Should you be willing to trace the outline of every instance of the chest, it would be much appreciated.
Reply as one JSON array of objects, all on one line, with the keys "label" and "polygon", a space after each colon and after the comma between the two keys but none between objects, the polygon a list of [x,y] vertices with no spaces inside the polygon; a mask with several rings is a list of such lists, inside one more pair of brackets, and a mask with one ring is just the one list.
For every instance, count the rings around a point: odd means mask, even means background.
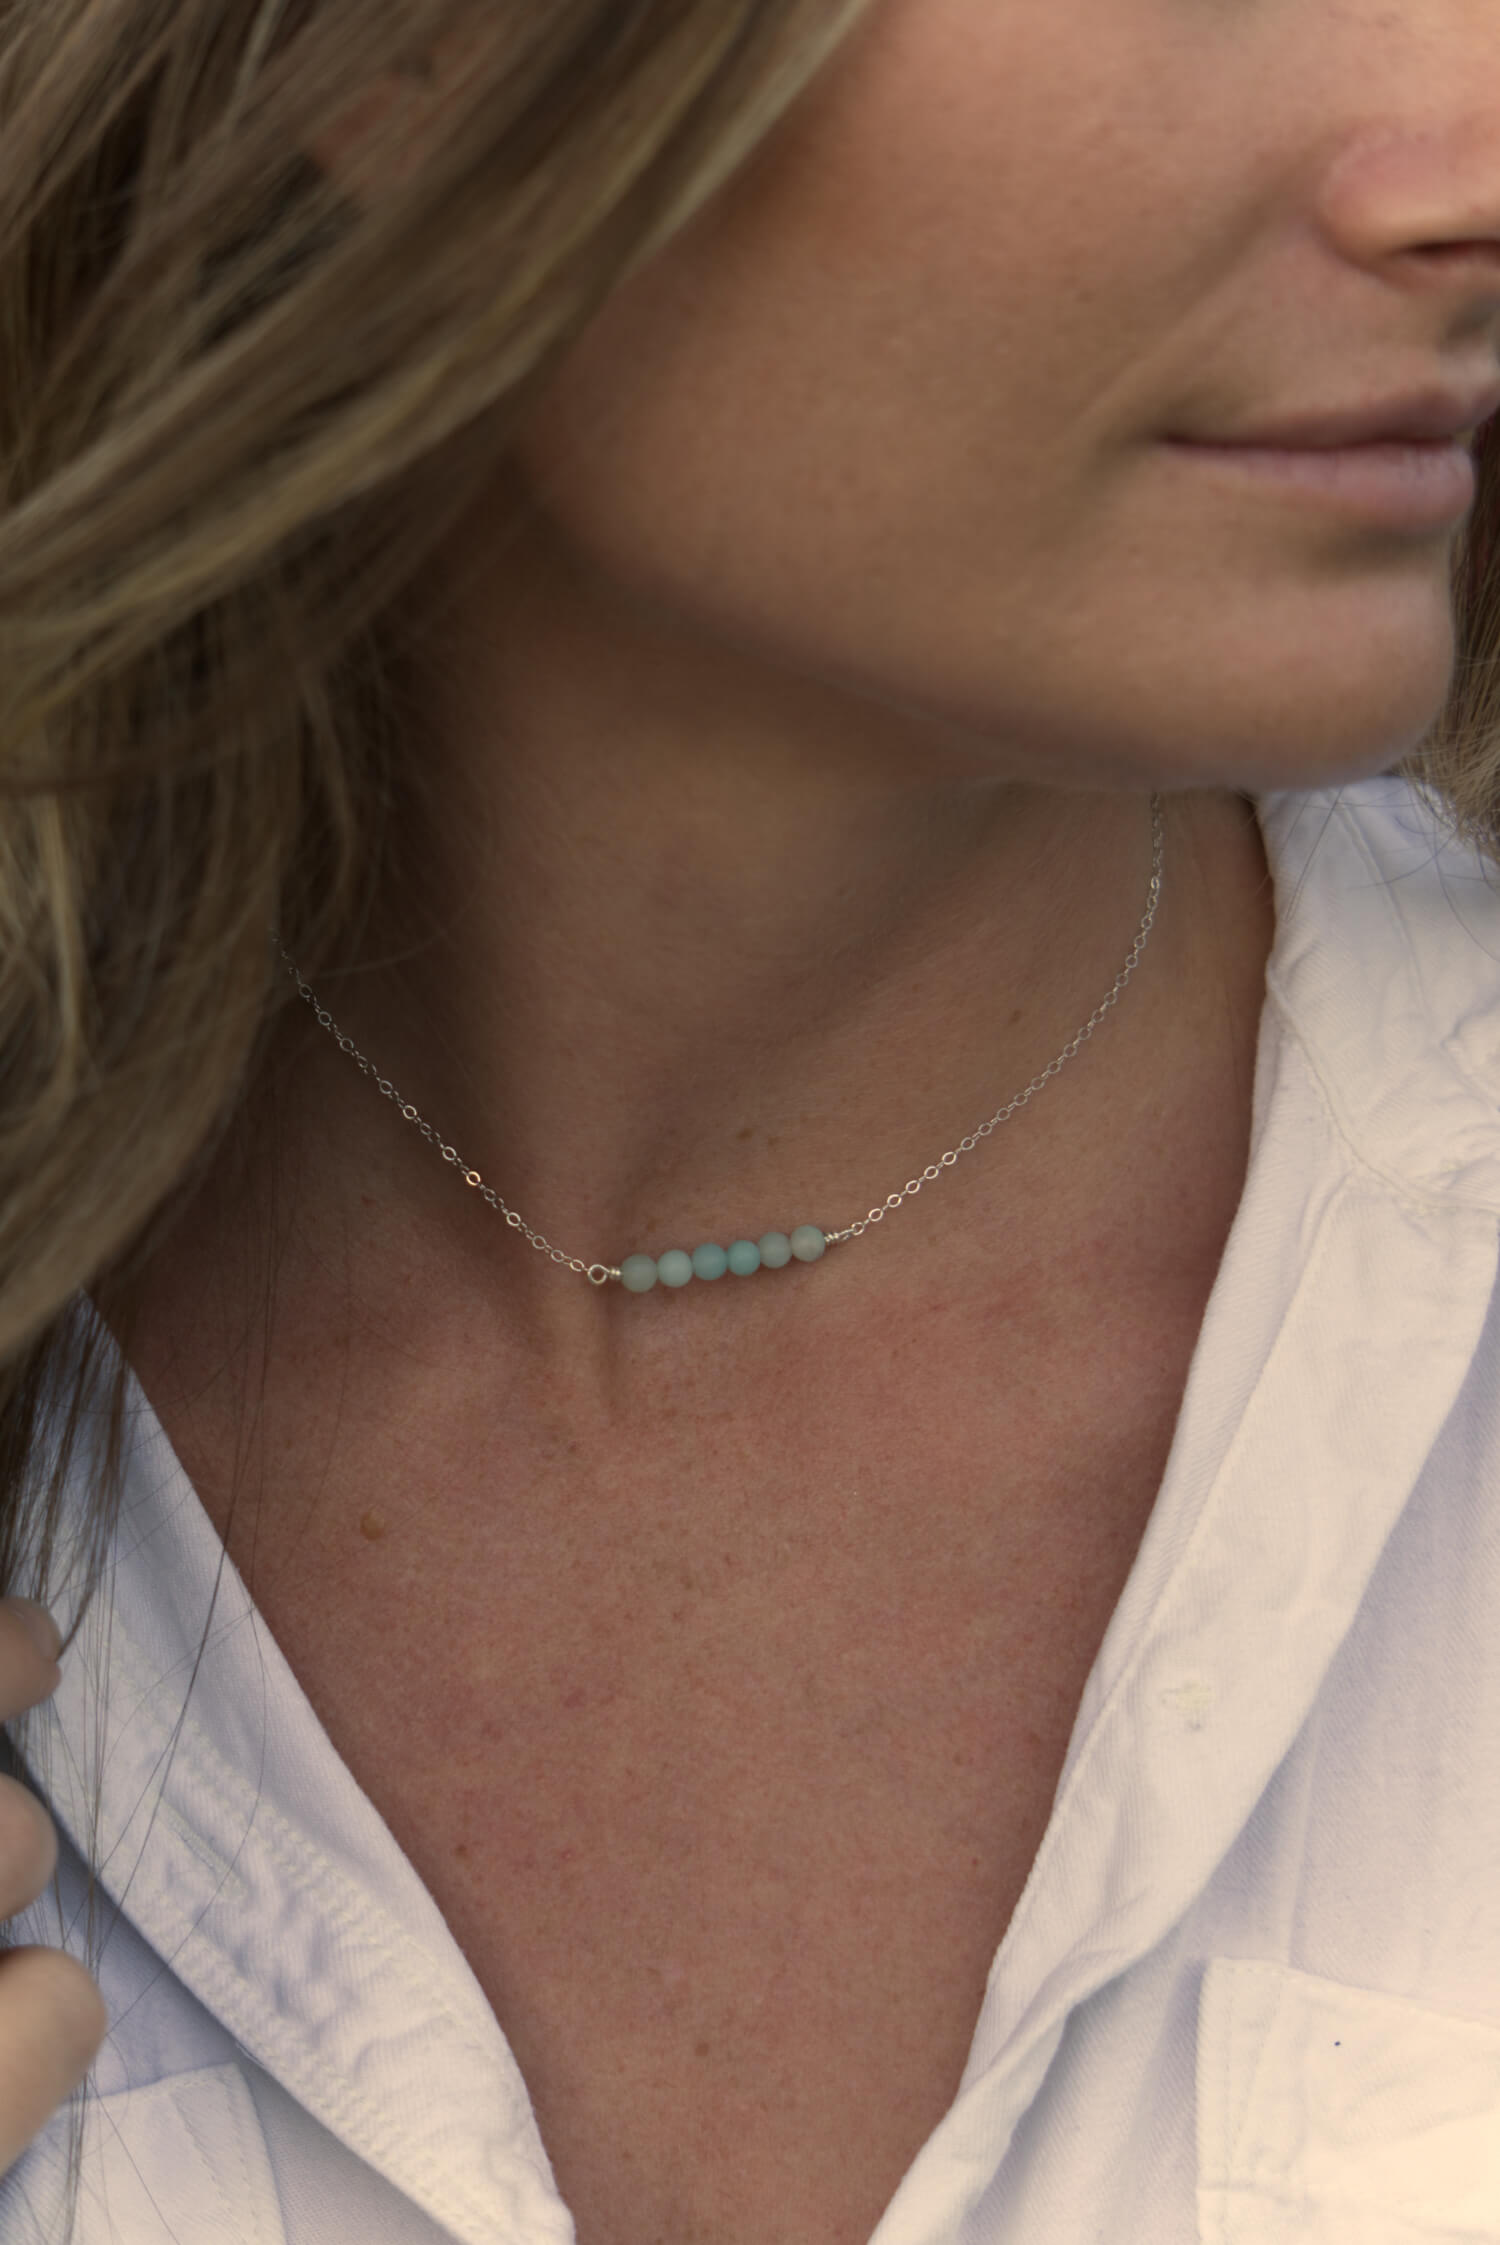
[{"label": "chest", "polygon": [[1158,1495],[1242,1169],[1243,1147],[1193,1199],[1182,1163],[1102,1238],[1095,1218],[1012,1256],[1004,1284],[939,1284],[903,1309],[862,1302],[854,1341],[692,1361],[639,1422],[607,1430],[568,1393],[498,1387],[470,1349],[387,1346],[367,1327],[341,1360],[334,1415],[305,1331],[244,1391],[212,1378],[216,1355],[185,1315],[148,1327],[132,1358],[183,1464],[326,1731],[442,1912],[513,2049],[581,2245],[865,2245],[907,2170],[954,2100],[993,1965],[1038,1855],[1082,1692]]},{"label": "chest", "polygon": [[445,1552],[424,1529],[405,1466],[383,1483],[376,1459],[322,1494],[299,1559],[257,1588],[262,1610],[336,1745],[442,1910],[514,2049],[582,2245],[863,2245],[957,2088],[991,1967],[1044,1835],[1081,1691],[1131,1565],[1164,1471],[1193,1335],[1185,1332],[1146,1384],[1140,1363],[1117,1367],[1122,1393],[1043,1393],[1034,1381],[1024,1399],[935,1392],[879,1432],[828,1413],[810,1455],[795,1394],[772,1421],[720,1418],[710,1445],[719,1462],[665,1440],[654,1462],[513,1456],[511,1490],[444,1488]]}]

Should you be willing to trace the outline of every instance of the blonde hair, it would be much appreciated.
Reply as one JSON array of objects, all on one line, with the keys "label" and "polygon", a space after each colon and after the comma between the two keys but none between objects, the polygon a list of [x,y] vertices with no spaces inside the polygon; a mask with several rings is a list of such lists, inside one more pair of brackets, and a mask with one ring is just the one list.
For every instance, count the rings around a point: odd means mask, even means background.
[{"label": "blonde hair", "polygon": [[[869,0],[54,0],[0,0],[0,1518],[0,1582],[45,1598],[83,1399],[94,1391],[101,1329],[76,1332],[69,1308],[84,1287],[102,1304],[228,1131],[293,992],[273,964],[266,931],[276,923],[309,974],[356,947],[391,851],[392,809],[404,784],[403,598],[505,452],[563,352],[624,278],[672,237],[751,154],[829,58]],[[1481,499],[1455,565],[1461,651],[1449,708],[1405,765],[1452,827],[1500,864],[1500,450],[1483,446]],[[364,163],[383,191],[358,203],[305,154],[370,83],[417,67],[484,5],[483,26],[427,161],[404,165],[400,104],[375,128]],[[119,1499],[124,1361],[106,1393],[106,1445],[88,1497],[89,1595]]]}]

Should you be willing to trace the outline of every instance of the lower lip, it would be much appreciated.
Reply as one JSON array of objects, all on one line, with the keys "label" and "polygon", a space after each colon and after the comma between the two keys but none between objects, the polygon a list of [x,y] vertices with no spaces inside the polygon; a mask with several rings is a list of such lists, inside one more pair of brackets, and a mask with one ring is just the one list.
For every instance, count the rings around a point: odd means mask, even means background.
[{"label": "lower lip", "polygon": [[1279,449],[1267,446],[1202,444],[1175,440],[1176,448],[1206,465],[1219,468],[1237,478],[1312,499],[1374,523],[1423,529],[1453,526],[1473,507],[1477,489],[1476,467],[1467,448],[1452,440],[1389,441],[1330,448]]}]

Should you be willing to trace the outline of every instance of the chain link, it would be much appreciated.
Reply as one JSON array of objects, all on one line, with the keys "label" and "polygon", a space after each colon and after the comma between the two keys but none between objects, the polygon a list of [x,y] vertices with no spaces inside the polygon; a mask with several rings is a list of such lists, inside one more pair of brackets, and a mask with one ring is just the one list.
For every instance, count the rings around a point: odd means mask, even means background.
[{"label": "chain link", "polygon": [[[1153,863],[1148,906],[1125,966],[1112,989],[1070,1044],[1024,1091],[895,1193],[848,1227],[824,1234],[830,1247],[862,1236],[869,1228],[941,1176],[1021,1108],[1073,1057],[1115,1004],[1132,975],[1153,928],[1161,891],[1164,833],[1161,797],[1152,793]],[[596,1287],[621,1278],[620,1268],[599,1263],[587,1264],[555,1247],[525,1222],[399,1093],[338,1026],[303,977],[274,927],[270,932],[299,993],[318,1020],[376,1087],[486,1202],[554,1264],[587,1277]]]},{"label": "chain link", "polygon": [[866,1215],[838,1232],[826,1233],[829,1246],[862,1236],[864,1232],[921,1190],[924,1183],[936,1181],[944,1171],[953,1167],[961,1154],[970,1152],[998,1126],[1030,1101],[1033,1095],[1079,1050],[1115,1003],[1133,973],[1153,927],[1161,890],[1164,827],[1160,796],[1153,793],[1153,865],[1148,907],[1124,969],[1110,992],[1075,1038],[1028,1088],[922,1172]]},{"label": "chain link", "polygon": [[621,1276],[618,1269],[598,1264],[587,1265],[550,1244],[503,1201],[497,1192],[438,1133],[357,1048],[353,1040],[341,1030],[304,979],[298,967],[273,928],[272,935],[301,996],[312,1009],[319,1024],[333,1036],[341,1049],[356,1061],[362,1073],[373,1080],[378,1091],[393,1102],[404,1119],[412,1123],[450,1165],[459,1169],[465,1183],[504,1218],[510,1227],[523,1233],[534,1249],[548,1256],[554,1263],[590,1278],[598,1286]]}]

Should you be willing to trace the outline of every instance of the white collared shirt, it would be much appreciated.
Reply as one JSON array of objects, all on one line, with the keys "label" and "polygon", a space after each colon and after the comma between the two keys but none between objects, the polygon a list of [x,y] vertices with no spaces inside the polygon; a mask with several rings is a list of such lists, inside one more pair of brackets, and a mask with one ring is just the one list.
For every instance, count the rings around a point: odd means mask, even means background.
[{"label": "white collared shirt", "polygon": [[[1045,1838],[993,1965],[958,2095],[902,2180],[871,2245],[1450,2245],[1500,2239],[1500,966],[1500,876],[1450,842],[1407,784],[1391,778],[1257,798],[1278,908],[1258,1050],[1248,1179],[1198,1339],[1166,1472],[1148,1528],[1083,1693]],[[113,2022],[89,2086],[79,2245],[558,2245],[573,2236],[522,2079],[498,2021],[430,1895],[338,1755],[252,1603],[137,1386],[134,1445],[113,1563],[51,1701],[14,1734],[63,1834],[58,1883],[13,1929],[85,1955],[80,1847],[99,1796],[101,1983]],[[54,2245],[66,2107],[0,2184],[3,2245]]]}]

